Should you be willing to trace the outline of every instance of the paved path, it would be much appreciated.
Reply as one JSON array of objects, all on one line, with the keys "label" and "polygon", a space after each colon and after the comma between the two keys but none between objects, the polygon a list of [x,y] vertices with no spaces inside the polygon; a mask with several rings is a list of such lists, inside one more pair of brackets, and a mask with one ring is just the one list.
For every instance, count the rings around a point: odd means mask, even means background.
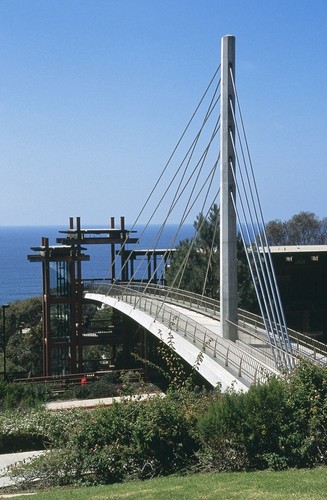
[{"label": "paved path", "polygon": [[132,396],[115,397],[81,400],[58,401],[47,403],[46,405],[46,409],[52,411],[80,408],[88,409],[93,408],[97,406],[111,406],[114,402],[118,402],[122,400],[127,401],[142,401],[152,397],[159,396],[163,398],[164,394],[160,392],[156,393],[144,394]]},{"label": "paved path", "polygon": [[[17,453],[5,454],[0,454],[0,488],[13,485],[18,481],[15,480],[8,475],[8,468],[16,463],[28,460],[41,454],[45,452],[44,450],[40,451],[34,451]],[[1,492],[0,497],[1,499]]]}]

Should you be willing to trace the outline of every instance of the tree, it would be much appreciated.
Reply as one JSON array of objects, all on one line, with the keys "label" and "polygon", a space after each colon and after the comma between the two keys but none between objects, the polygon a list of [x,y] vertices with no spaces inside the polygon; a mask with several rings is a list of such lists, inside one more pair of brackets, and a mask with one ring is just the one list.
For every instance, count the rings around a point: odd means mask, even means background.
[{"label": "tree", "polygon": [[[220,295],[219,274],[220,248],[219,219],[219,208],[215,204],[206,219],[201,213],[197,217],[194,223],[195,233],[195,237],[194,241],[187,239],[180,242],[172,259],[171,264],[166,274],[167,284],[197,293],[218,299]],[[244,248],[239,236],[237,243],[238,267],[239,306],[257,313],[257,303]]]},{"label": "tree", "polygon": [[[218,225],[219,211],[217,205],[214,205],[209,214],[208,219],[205,219],[203,215],[199,214],[194,222],[195,234],[194,240],[186,239],[180,242],[174,255],[167,273],[166,277],[168,284],[197,293],[202,294],[205,285],[205,295],[216,298],[219,294],[219,229]],[[205,280],[206,274],[208,278]]]},{"label": "tree", "polygon": [[6,312],[6,340],[7,368],[9,372],[19,372],[30,373],[34,375],[42,373],[42,306],[41,299],[37,297],[33,297],[25,300],[12,302]]},{"label": "tree", "polygon": [[12,334],[8,342],[7,346],[8,368],[9,372],[23,372],[28,374],[31,376],[38,376],[42,375],[43,364],[42,325],[40,324],[35,327],[28,328],[25,332],[20,331]]},{"label": "tree", "polygon": [[6,332],[8,337],[15,333],[19,331],[21,325],[26,325],[26,327],[32,327],[36,326],[40,323],[42,316],[42,306],[41,299],[37,297],[32,297],[25,300],[12,302],[6,312]]},{"label": "tree", "polygon": [[302,245],[325,244],[327,243],[327,218],[319,219],[314,213],[303,211],[293,216],[288,221],[273,220],[268,223],[265,228],[267,236],[268,243],[275,246],[286,245]]}]

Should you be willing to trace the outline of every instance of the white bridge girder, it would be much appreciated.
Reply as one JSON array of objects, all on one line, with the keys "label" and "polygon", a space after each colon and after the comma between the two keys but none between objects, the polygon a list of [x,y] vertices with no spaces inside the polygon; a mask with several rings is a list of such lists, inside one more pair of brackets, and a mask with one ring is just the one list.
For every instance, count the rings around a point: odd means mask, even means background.
[{"label": "white bridge girder", "polygon": [[[220,384],[223,391],[233,386],[236,391],[247,391],[252,382],[243,377],[241,373],[237,374],[237,369],[228,365],[228,356],[232,357],[233,350],[225,356],[225,363],[215,357],[208,355],[205,351],[205,341],[201,350],[196,343],[186,339],[184,335],[174,329],[174,321],[168,326],[158,319],[154,319],[149,312],[136,307],[120,298],[99,293],[85,292],[84,298],[93,302],[97,302],[101,304],[105,304],[116,309],[129,317],[145,328],[149,332],[169,346],[173,343],[174,351],[191,366],[195,366],[200,375],[214,387]],[[184,313],[189,315],[190,319],[194,324],[197,320],[200,328],[206,325],[212,335],[219,330],[220,326],[219,321],[181,307],[169,304],[170,309],[175,308],[176,316],[184,309]],[[201,362],[197,363],[200,354]],[[240,369],[242,364],[242,358],[240,361]],[[154,303],[159,301],[154,299]]]}]

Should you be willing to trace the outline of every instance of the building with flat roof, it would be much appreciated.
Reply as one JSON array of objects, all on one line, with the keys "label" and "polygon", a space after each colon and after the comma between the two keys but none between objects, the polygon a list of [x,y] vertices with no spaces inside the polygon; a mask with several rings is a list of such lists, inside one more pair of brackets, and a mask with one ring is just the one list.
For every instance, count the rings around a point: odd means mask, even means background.
[{"label": "building with flat roof", "polygon": [[274,246],[270,247],[271,254],[281,298],[288,327],[314,337],[318,340],[327,342],[327,245],[301,245],[299,246]]}]

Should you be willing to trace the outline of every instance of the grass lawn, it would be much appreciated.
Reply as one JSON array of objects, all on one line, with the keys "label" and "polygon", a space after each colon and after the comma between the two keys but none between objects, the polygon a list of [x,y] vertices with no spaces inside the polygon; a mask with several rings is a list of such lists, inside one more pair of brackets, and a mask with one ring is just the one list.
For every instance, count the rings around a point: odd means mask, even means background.
[{"label": "grass lawn", "polygon": [[[56,499],[65,500],[119,500],[123,499],[134,500],[196,500],[238,499],[247,500],[265,499],[269,500],[274,499],[286,500],[290,499],[313,500],[326,499],[327,485],[327,468],[318,468],[310,470],[291,470],[279,472],[268,471],[247,473],[196,474],[184,477],[170,477],[141,482],[133,482],[108,486],[78,488],[74,489],[55,489],[41,493],[35,494],[29,498],[35,500],[52,500]],[[15,499],[26,499],[26,496],[19,496]]]}]

